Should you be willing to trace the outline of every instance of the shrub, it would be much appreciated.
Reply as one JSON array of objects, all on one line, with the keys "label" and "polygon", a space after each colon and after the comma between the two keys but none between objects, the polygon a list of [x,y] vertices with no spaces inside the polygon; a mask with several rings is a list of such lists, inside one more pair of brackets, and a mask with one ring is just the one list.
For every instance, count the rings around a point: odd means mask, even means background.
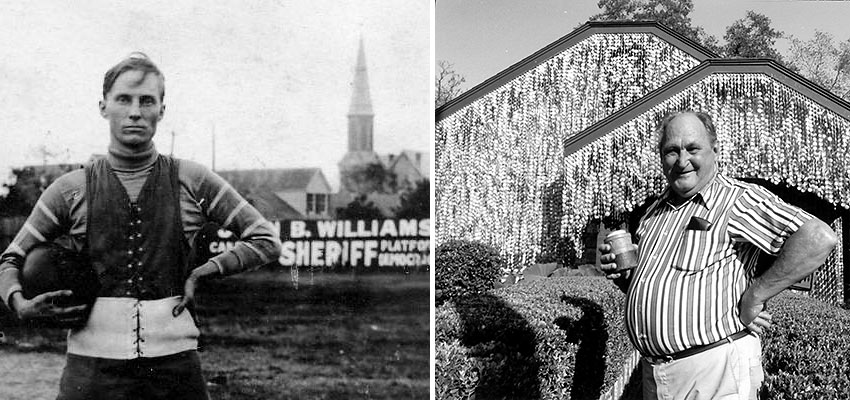
[{"label": "shrub", "polygon": [[435,312],[435,386],[437,399],[496,398],[585,399],[596,398],[608,391],[620,375],[621,367],[633,352],[623,326],[624,295],[608,280],[596,277],[554,277],[498,289],[484,295],[457,298],[438,307]]},{"label": "shrub", "polygon": [[[551,277],[502,288],[480,296],[459,298],[437,307],[435,313],[435,386],[437,399],[497,398],[594,399],[610,390],[632,349],[622,325],[624,297],[607,279],[594,277]],[[773,325],[762,338],[765,378],[760,399],[850,399],[850,315],[848,311],[800,294],[784,292],[769,302],[769,310],[773,315]],[[640,398],[639,380],[634,375],[623,398]]]},{"label": "shrub", "polygon": [[457,240],[445,243],[437,247],[435,253],[435,289],[441,292],[443,298],[449,299],[461,296],[479,294],[494,288],[495,283],[505,265],[495,249],[482,243],[467,241]]},{"label": "shrub", "polygon": [[850,314],[845,310],[827,304],[807,296],[785,292],[770,301],[768,310],[773,316],[773,326],[767,330],[763,339],[763,364],[766,376],[762,395],[762,399],[850,399],[850,335],[846,329],[850,324]]}]

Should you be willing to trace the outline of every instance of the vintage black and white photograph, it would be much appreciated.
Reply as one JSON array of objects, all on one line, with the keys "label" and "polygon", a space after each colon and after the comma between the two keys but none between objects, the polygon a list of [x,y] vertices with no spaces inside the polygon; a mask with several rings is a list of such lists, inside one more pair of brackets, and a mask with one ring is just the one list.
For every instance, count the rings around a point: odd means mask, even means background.
[{"label": "vintage black and white photograph", "polygon": [[426,2],[236,1],[50,2],[0,1],[0,252],[0,399],[427,399],[430,385],[430,333],[432,106],[431,4]]},{"label": "vintage black and white photograph", "polygon": [[447,399],[850,399],[850,342],[848,338],[850,291],[850,156],[850,2],[791,0],[682,0],[476,1],[438,0],[435,7],[434,244],[435,248],[434,397]]}]

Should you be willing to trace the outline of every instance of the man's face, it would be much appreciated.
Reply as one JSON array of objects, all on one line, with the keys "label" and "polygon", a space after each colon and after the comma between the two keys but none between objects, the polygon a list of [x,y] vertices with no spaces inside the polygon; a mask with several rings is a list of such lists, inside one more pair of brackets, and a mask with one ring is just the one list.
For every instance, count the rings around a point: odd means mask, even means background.
[{"label": "man's face", "polygon": [[698,193],[708,182],[713,175],[716,168],[716,161],[717,149],[711,143],[707,132],[703,124],[694,114],[683,114],[674,118],[670,123],[666,134],[661,145],[661,157],[663,172],[673,193],[681,199],[687,199]]},{"label": "man's face", "polygon": [[156,126],[164,114],[165,107],[160,100],[162,83],[156,74],[130,70],[120,74],[105,97],[99,104],[101,115],[109,121],[111,138],[110,142],[111,146],[131,151],[147,149],[156,131]]}]

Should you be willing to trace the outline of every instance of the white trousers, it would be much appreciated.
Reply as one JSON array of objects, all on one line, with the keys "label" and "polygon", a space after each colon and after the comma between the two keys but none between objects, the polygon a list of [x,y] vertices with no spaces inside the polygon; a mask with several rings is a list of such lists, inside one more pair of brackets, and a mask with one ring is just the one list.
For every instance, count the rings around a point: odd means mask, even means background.
[{"label": "white trousers", "polygon": [[721,399],[728,400],[755,400],[764,378],[761,360],[761,340],[753,333],[743,337],[689,357],[667,362],[653,363],[645,358],[641,360],[643,391],[644,399],[683,400]]}]

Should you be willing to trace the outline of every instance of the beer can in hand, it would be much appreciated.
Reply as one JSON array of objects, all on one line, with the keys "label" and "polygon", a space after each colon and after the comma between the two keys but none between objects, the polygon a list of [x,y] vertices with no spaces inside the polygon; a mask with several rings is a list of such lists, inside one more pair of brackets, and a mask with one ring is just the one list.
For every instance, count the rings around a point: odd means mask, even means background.
[{"label": "beer can in hand", "polygon": [[637,257],[637,253],[631,240],[631,236],[626,230],[615,230],[608,234],[604,240],[605,243],[611,246],[611,253],[615,255],[615,262],[617,266],[616,272],[624,271],[635,268],[638,262]]}]

